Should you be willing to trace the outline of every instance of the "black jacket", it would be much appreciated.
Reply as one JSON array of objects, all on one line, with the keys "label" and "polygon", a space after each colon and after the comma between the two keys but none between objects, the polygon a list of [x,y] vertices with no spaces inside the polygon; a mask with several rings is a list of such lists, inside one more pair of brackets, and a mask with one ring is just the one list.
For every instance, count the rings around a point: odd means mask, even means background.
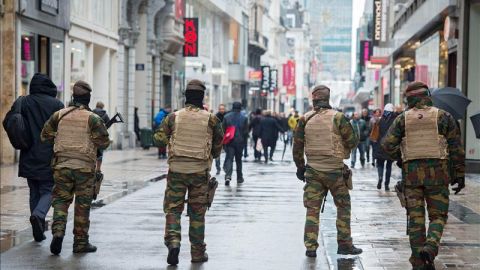
[{"label": "black jacket", "polygon": [[379,136],[377,142],[373,144],[373,157],[377,159],[387,160],[391,160],[380,145],[380,143],[385,135],[387,134],[388,130],[397,116],[399,115],[395,112],[391,112],[387,115],[382,115],[382,117],[378,120],[379,126]]},{"label": "black jacket", "polygon": [[231,111],[224,116],[223,121],[223,126],[224,132],[228,126],[236,126],[235,134],[234,138],[230,144],[234,144],[241,145],[246,144],[248,136],[248,120],[246,116],[242,115],[242,113],[240,112]]},{"label": "black jacket", "polygon": [[217,111],[216,116],[220,121],[221,122],[223,123],[223,120],[226,113],[223,113],[223,114],[219,112],[218,113]]},{"label": "black jacket", "polygon": [[106,111],[102,109],[98,108],[96,108],[92,111],[96,114],[101,117],[105,124],[108,122],[109,122],[110,119]]},{"label": "black jacket", "polygon": [[55,84],[45,75],[36,73],[30,84],[30,93],[25,99],[22,108],[22,113],[28,122],[32,138],[32,145],[30,149],[26,150],[21,150],[20,154],[19,169],[18,175],[25,178],[42,181],[53,181],[53,172],[51,167],[51,163],[53,154],[53,145],[48,143],[42,143],[40,139],[40,134],[43,128],[44,123],[49,119],[54,112],[64,108],[64,104],[60,100],[56,99],[57,91]]},{"label": "black jacket", "polygon": [[257,138],[260,136],[260,125],[262,118],[262,116],[260,115],[257,115],[253,116],[250,124],[250,128],[252,131],[252,137]]},{"label": "black jacket", "polygon": [[278,138],[278,133],[280,132],[284,132],[284,131],[277,120],[277,119],[271,116],[265,116],[267,117],[263,117],[260,123],[260,133],[259,137],[261,138],[263,146],[271,146],[275,145]]}]

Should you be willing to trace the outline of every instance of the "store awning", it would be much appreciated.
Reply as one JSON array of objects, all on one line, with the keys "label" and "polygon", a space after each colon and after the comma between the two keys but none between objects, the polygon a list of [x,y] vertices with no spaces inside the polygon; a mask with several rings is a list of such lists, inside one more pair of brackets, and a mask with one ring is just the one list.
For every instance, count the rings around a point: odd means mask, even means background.
[{"label": "store awning", "polygon": [[370,98],[370,93],[371,91],[366,89],[362,87],[358,90],[353,98],[353,102],[356,103],[360,104],[369,100]]}]

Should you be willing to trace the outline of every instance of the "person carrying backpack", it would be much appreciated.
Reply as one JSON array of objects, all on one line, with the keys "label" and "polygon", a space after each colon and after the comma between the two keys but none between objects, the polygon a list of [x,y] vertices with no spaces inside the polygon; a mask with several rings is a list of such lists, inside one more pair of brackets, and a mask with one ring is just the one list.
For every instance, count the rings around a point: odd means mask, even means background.
[{"label": "person carrying backpack", "polygon": [[[25,125],[23,134],[29,142],[24,144],[20,152],[19,169],[18,176],[26,178],[29,188],[30,221],[32,228],[34,240],[38,242],[45,240],[44,232],[46,229],[45,222],[45,218],[51,205],[51,195],[54,183],[51,165],[53,153],[53,145],[40,142],[40,134],[44,124],[54,112],[64,108],[64,104],[60,100],[56,99],[57,91],[56,85],[45,75],[40,73],[36,73],[31,80],[29,88],[29,95],[17,99],[13,105],[11,110],[6,116],[3,124],[9,136],[16,129],[20,128],[18,124],[12,124],[15,108],[19,109],[22,118]],[[15,142],[11,140],[12,144],[18,149],[20,148]]]}]

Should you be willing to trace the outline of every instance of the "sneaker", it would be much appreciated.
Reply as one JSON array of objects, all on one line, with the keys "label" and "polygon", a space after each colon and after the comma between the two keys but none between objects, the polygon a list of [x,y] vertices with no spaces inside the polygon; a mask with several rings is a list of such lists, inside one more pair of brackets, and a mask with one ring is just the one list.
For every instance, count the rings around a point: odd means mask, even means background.
[{"label": "sneaker", "polygon": [[200,263],[207,262],[208,260],[208,254],[205,252],[203,256],[198,258],[192,258],[191,262],[194,263]]},{"label": "sneaker", "polygon": [[378,182],[377,187],[378,190],[380,190],[382,185],[381,182]]},{"label": "sneaker", "polygon": [[52,254],[57,255],[59,255],[61,252],[63,239],[63,235],[62,237],[57,236],[53,236],[52,241],[50,246],[50,250]]},{"label": "sneaker", "polygon": [[45,237],[44,232],[43,221],[37,216],[33,215],[29,218],[32,228],[33,236],[35,241],[38,242],[40,242],[46,239],[46,235]]},{"label": "sneaker", "polygon": [[313,258],[317,257],[316,250],[307,250],[305,254],[307,257]]},{"label": "sneaker", "polygon": [[243,177],[239,177],[241,178],[237,178],[237,183],[240,184],[244,182],[244,181]]},{"label": "sneaker", "polygon": [[363,251],[362,249],[358,248],[357,248],[353,245],[349,246],[339,246],[337,252],[337,254],[346,255],[357,255],[362,253]]},{"label": "sneaker", "polygon": [[73,253],[88,253],[95,252],[97,251],[97,247],[89,243],[88,244],[80,246],[74,246],[73,251]]},{"label": "sneaker", "polygon": [[219,170],[217,170],[216,175],[220,175],[221,173],[221,171]]},{"label": "sneaker", "polygon": [[390,188],[387,186],[385,186],[385,191],[390,191]]},{"label": "sneaker", "polygon": [[179,263],[179,259],[178,259],[180,248],[178,247],[172,247],[174,248],[169,248],[168,256],[167,259],[167,263],[170,265],[177,265]]},{"label": "sneaker", "polygon": [[229,186],[230,184],[231,179],[230,178],[226,178],[225,181],[225,186]]}]

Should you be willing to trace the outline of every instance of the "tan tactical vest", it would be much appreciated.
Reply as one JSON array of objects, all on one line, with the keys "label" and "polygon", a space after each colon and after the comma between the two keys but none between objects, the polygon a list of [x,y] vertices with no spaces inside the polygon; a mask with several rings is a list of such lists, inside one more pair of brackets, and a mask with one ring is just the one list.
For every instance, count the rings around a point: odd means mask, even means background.
[{"label": "tan tactical vest", "polygon": [[66,167],[71,166],[71,168],[79,169],[81,168],[90,169],[95,166],[97,149],[91,140],[91,134],[89,124],[89,118],[93,113],[83,108],[74,109],[72,106],[64,109],[60,110],[59,115],[61,119],[58,124],[57,133],[55,139],[54,149],[55,157],[62,160],[62,166]]},{"label": "tan tactical vest", "polygon": [[414,108],[405,112],[405,137],[402,138],[401,146],[402,160],[405,161],[420,159],[448,159],[448,150],[446,138],[438,133],[438,109],[434,107],[429,107],[425,109],[420,109]]},{"label": "tan tactical vest", "polygon": [[344,147],[341,136],[338,129],[334,124],[334,118],[337,112],[331,109],[326,110],[322,110],[315,115],[316,111],[312,111],[306,114],[305,118],[307,121],[305,128],[305,150],[307,158],[307,164],[317,170],[325,171],[343,168],[343,159],[349,158],[349,150]]},{"label": "tan tactical vest", "polygon": [[173,132],[170,141],[170,154],[172,158],[179,157],[183,157],[201,160],[206,160],[210,159],[211,153],[213,132],[209,126],[210,113],[204,110],[197,108],[185,108],[175,113],[175,122]]}]

